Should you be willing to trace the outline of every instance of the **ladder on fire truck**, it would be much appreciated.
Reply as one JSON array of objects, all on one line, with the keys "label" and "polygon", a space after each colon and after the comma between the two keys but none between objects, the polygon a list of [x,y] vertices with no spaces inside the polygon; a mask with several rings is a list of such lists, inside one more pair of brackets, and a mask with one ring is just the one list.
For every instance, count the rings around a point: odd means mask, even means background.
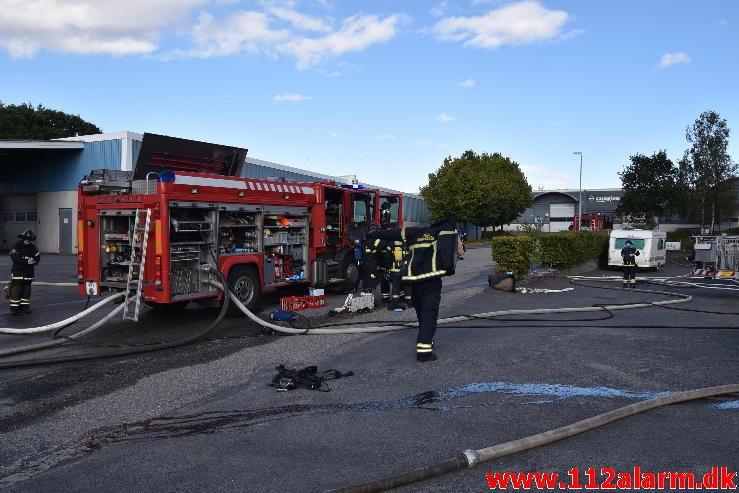
[{"label": "ladder on fire truck", "polygon": [[[126,320],[138,321],[142,293],[144,272],[148,240],[151,218],[151,209],[146,209],[145,225],[141,225],[141,216],[143,211],[137,208],[134,221],[130,247],[129,269],[126,284],[126,292],[124,302],[123,319]],[[140,261],[136,262],[136,250],[140,249]]]}]

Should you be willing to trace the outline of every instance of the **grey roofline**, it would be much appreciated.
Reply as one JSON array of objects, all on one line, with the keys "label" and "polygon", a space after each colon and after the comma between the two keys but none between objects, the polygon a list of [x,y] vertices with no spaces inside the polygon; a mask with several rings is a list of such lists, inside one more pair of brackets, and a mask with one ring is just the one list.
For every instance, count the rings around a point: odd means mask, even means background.
[{"label": "grey roofline", "polygon": [[[541,190],[535,189],[531,191],[534,193],[549,193],[556,192],[569,194],[572,193],[579,193],[581,189],[543,189]],[[623,188],[582,188],[583,193],[588,192],[604,192],[619,191],[623,191]]]},{"label": "grey roofline", "polygon": [[[331,180],[339,181],[337,177],[315,172],[313,171],[280,164],[247,156],[245,160],[246,163],[273,168],[298,174],[308,175],[318,179]],[[420,197],[420,195],[415,193],[403,192],[362,182],[359,183],[368,188],[377,189],[385,193],[399,194],[412,197]]]},{"label": "grey roofline", "polygon": [[84,142],[78,142],[70,141],[64,142],[56,141],[34,140],[0,140],[0,149],[23,150],[73,150],[84,149]]}]

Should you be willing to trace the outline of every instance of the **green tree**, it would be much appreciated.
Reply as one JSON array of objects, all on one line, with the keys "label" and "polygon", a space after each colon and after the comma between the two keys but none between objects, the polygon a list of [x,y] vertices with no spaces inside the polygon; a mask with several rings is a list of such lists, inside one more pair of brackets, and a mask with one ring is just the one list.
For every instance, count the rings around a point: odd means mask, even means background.
[{"label": "green tree", "polygon": [[17,139],[44,140],[100,133],[101,129],[95,125],[82,119],[79,115],[73,115],[59,111],[50,109],[40,105],[36,107],[26,103],[18,105],[5,105],[0,100],[0,139]]},{"label": "green tree", "polygon": [[650,228],[654,226],[653,217],[664,218],[676,210],[679,194],[678,176],[680,171],[667,156],[665,150],[654,153],[651,157],[640,154],[630,155],[630,161],[619,174],[622,184],[624,195],[618,207],[618,213],[633,216],[644,215],[646,223]]},{"label": "green tree", "polygon": [[726,121],[716,111],[704,111],[694,123],[686,129],[686,138],[690,146],[685,152],[681,165],[681,173],[685,185],[689,188],[698,212],[701,227],[708,225],[708,216],[710,216],[710,228],[712,232],[722,213],[730,212],[734,205],[729,179],[737,173],[737,164],[732,161],[728,153],[730,131]]},{"label": "green tree", "polygon": [[420,192],[427,204],[433,220],[451,216],[465,224],[474,224],[481,227],[502,225],[510,223],[532,204],[532,190],[518,164],[514,161],[498,153],[490,154],[486,153],[478,154],[468,149],[458,158],[447,157],[441,167],[434,173],[429,173],[429,184],[423,187]]}]

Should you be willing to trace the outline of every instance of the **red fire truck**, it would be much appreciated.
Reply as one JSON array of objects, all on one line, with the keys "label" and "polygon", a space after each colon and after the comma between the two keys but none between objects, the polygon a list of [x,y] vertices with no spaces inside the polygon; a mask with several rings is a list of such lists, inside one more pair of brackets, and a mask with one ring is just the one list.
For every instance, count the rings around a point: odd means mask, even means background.
[{"label": "red fire truck", "polygon": [[579,216],[574,216],[572,224],[569,229],[574,230],[590,230],[594,231],[603,230],[608,230],[613,229],[613,223],[611,217],[598,214],[583,214],[582,219],[582,224],[580,224]]},{"label": "red fire truck", "polygon": [[78,279],[80,294],[99,294],[106,290],[127,292],[124,318],[137,319],[140,300],[154,307],[181,306],[193,301],[208,305],[219,302],[223,294],[210,283],[218,278],[214,270],[220,270],[239,299],[248,307],[255,307],[264,289],[304,284],[319,287],[352,288],[359,276],[353,248],[373,222],[388,227],[402,227],[402,196],[364,188],[356,184],[342,185],[326,181],[301,183],[240,177],[247,150],[145,133],[135,171],[131,172],[104,170],[93,171],[81,180],[78,192]]}]

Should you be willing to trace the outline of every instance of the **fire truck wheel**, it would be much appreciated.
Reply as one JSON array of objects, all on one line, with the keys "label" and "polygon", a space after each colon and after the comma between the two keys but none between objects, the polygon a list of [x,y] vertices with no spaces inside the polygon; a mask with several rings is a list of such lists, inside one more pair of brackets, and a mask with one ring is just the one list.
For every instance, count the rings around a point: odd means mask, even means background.
[{"label": "fire truck wheel", "polygon": [[[233,292],[239,299],[249,310],[253,310],[256,306],[261,295],[259,276],[253,267],[245,266],[239,266],[233,268],[230,272],[228,278],[228,282]],[[229,315],[234,316],[245,316],[234,303],[229,308]]]},{"label": "fire truck wheel", "polygon": [[342,264],[341,272],[345,280],[345,281],[342,285],[342,290],[346,293],[352,293],[359,277],[359,270],[357,265],[352,256],[346,255]]}]

